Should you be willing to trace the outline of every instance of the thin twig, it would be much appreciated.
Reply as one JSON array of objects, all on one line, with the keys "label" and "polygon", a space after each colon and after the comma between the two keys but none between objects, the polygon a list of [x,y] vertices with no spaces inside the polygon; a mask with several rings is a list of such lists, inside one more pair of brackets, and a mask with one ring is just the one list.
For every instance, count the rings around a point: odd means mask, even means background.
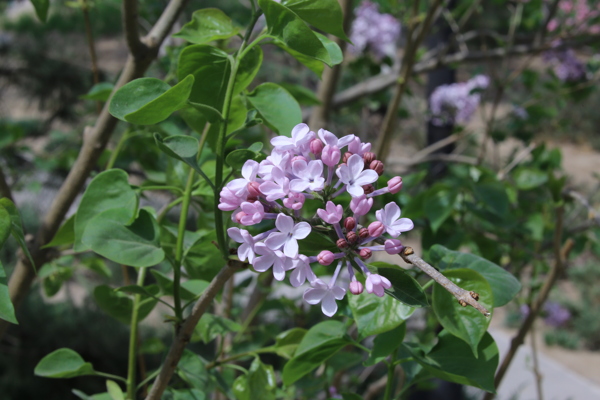
[{"label": "thin twig", "polygon": [[[89,8],[87,0],[81,0],[81,8],[84,20],[86,39],[88,43],[88,47],[90,55],[91,61],[91,65],[94,85],[99,83],[99,72],[96,53],[91,23],[89,15]],[[96,104],[97,108],[97,112],[100,113],[102,109],[102,104],[99,100]]]},{"label": "thin twig", "polygon": [[197,324],[201,317],[212,303],[214,298],[233,274],[237,270],[246,265],[242,262],[230,260],[226,266],[222,268],[202,294],[194,306],[190,315],[184,322],[170,348],[159,374],[145,400],[159,400],[167,386],[176,368]]},{"label": "thin twig", "polygon": [[536,388],[538,396],[538,400],[543,400],[543,394],[542,385],[543,377],[540,371],[538,355],[537,342],[535,331],[535,324],[533,324],[531,328],[530,337],[531,341],[532,353],[533,367],[533,371],[536,383]]},{"label": "thin twig", "polygon": [[520,151],[508,165],[498,172],[497,177],[498,180],[503,180],[509,172],[523,161],[537,146],[536,144],[532,142],[525,148]]},{"label": "thin twig", "polygon": [[[518,332],[513,338],[509,350],[497,371],[494,382],[496,388],[498,388],[510,365],[518,349],[523,343],[525,337],[530,330],[533,323],[540,312],[551,290],[564,268],[564,263],[568,256],[574,245],[574,240],[568,239],[561,248],[562,237],[564,209],[561,205],[557,209],[553,243],[555,262],[542,287],[531,307],[527,316],[521,325]],[[496,395],[488,392],[482,400],[492,400]]]},{"label": "thin twig", "polygon": [[585,207],[588,213],[588,219],[594,221],[596,225],[600,225],[600,212],[594,208],[592,206],[588,200],[581,194],[573,190],[567,190],[562,193],[566,196],[578,201],[581,205]]}]

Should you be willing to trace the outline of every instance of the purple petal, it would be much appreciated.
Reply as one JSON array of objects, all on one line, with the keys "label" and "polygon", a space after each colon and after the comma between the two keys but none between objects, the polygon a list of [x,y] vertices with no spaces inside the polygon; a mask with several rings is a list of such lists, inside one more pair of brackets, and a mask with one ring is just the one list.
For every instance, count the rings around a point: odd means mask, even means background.
[{"label": "purple petal", "polygon": [[346,291],[346,290],[338,286],[333,286],[331,289],[331,291],[336,299],[338,300],[342,300],[345,295]]},{"label": "purple petal", "polygon": [[290,182],[290,190],[293,192],[299,193],[304,191],[308,188],[310,184],[308,181],[301,179],[295,179]]},{"label": "purple petal", "polygon": [[305,281],[306,280],[306,276],[304,268],[299,267],[292,271],[292,272],[290,276],[290,282],[293,287],[298,287],[302,285]]},{"label": "purple petal", "polygon": [[394,221],[393,228],[401,232],[411,231],[414,227],[414,223],[410,219],[406,218],[400,218],[400,219],[395,222]]},{"label": "purple petal", "polygon": [[292,258],[296,258],[298,255],[298,243],[296,239],[294,238],[289,238],[285,243],[283,253],[288,257]]},{"label": "purple petal", "polygon": [[399,217],[400,219],[401,211],[398,205],[394,202],[391,202],[387,204],[384,208],[387,218],[391,221],[396,221]]},{"label": "purple petal", "polygon": [[[357,179],[363,170],[364,168],[364,161],[362,157],[356,154],[354,154],[348,159],[347,163],[349,170],[351,176],[355,179]],[[377,174],[374,170],[373,173]]]},{"label": "purple petal", "polygon": [[305,291],[305,292],[303,296],[304,300],[309,304],[314,305],[319,303],[328,292],[328,290],[327,289],[315,288],[310,288]]},{"label": "purple petal", "polygon": [[282,281],[285,277],[285,271],[283,267],[283,263],[279,260],[274,263],[273,268],[273,272],[274,278],[278,281]]},{"label": "purple petal", "polygon": [[273,253],[269,255],[265,255],[261,257],[256,258],[254,261],[253,266],[256,271],[261,272],[267,271],[274,263],[276,259],[276,257]]},{"label": "purple petal", "polygon": [[329,290],[326,295],[323,298],[321,304],[322,311],[326,316],[331,317],[337,312],[338,307],[333,294]]},{"label": "purple petal", "polygon": [[311,231],[311,226],[306,222],[301,222],[297,224],[296,224],[292,231],[292,235],[294,239],[303,239],[307,237],[310,233]]},{"label": "purple petal", "polygon": [[355,138],[355,135],[351,134],[343,137],[338,140],[337,145],[340,149],[346,146],[352,142]]},{"label": "purple petal", "polygon": [[259,163],[253,160],[247,160],[244,164],[241,171],[242,175],[247,181],[251,181],[255,179],[258,169]]},{"label": "purple petal", "polygon": [[364,190],[361,186],[355,185],[347,185],[346,189],[351,196],[354,197],[358,197],[364,194]]},{"label": "purple petal", "polygon": [[284,214],[281,213],[277,216],[275,224],[278,230],[283,233],[291,233],[294,227],[294,223],[293,218]]},{"label": "purple petal", "polygon": [[239,228],[234,227],[227,229],[227,232],[230,238],[232,238],[235,242],[239,243],[243,243],[244,242],[244,238],[243,238]]},{"label": "purple petal", "polygon": [[362,172],[361,172],[359,176],[355,178],[355,184],[360,185],[364,185],[376,182],[379,176],[374,170],[369,169]]},{"label": "purple petal", "polygon": [[268,238],[264,242],[269,249],[273,250],[277,250],[281,248],[286,242],[288,238],[288,234],[286,233],[275,232],[270,234]]}]

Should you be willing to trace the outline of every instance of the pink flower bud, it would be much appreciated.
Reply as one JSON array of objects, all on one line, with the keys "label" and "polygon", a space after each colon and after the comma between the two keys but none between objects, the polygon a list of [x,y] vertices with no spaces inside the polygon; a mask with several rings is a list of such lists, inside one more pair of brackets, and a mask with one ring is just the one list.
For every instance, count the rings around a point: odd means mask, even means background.
[{"label": "pink flower bud", "polygon": [[317,261],[322,265],[326,266],[331,264],[334,260],[334,255],[331,251],[325,250],[321,252],[320,252],[317,257]]},{"label": "pink flower bud", "polygon": [[259,182],[253,181],[249,183],[248,183],[247,187],[249,194],[250,197],[257,198],[262,194],[259,188],[260,184]]},{"label": "pink flower bud", "polygon": [[236,222],[241,224],[241,222],[242,218],[246,216],[246,215],[247,214],[242,211],[241,211],[235,214],[235,220]]},{"label": "pink flower bud", "polygon": [[389,239],[385,241],[385,250],[388,254],[393,255],[398,254],[404,250],[404,247],[400,241],[396,239]]},{"label": "pink flower bud", "polygon": [[359,231],[359,238],[361,239],[365,239],[369,237],[370,236],[369,233],[368,229],[363,227]]},{"label": "pink flower bud", "polygon": [[376,156],[374,153],[370,152],[365,152],[363,155],[363,159],[365,163],[365,164],[370,165],[372,161],[376,160]]},{"label": "pink flower bud", "polygon": [[361,186],[363,189],[365,194],[370,194],[374,192],[375,190],[373,185],[369,184]]},{"label": "pink flower bud", "polygon": [[317,155],[321,154],[322,151],[324,147],[323,142],[319,139],[313,139],[310,143],[310,150],[313,154]]},{"label": "pink flower bud", "polygon": [[370,163],[369,168],[377,172],[380,177],[383,174],[384,170],[384,164],[379,160],[375,160]]},{"label": "pink flower bud", "polygon": [[347,217],[344,222],[344,226],[347,231],[349,231],[353,230],[356,226],[356,220],[352,217]]},{"label": "pink flower bud", "polygon": [[300,155],[299,155],[292,157],[292,164],[296,161],[301,160],[305,162],[307,162],[307,160],[304,156]]},{"label": "pink flower bud", "polygon": [[336,146],[332,146],[326,145],[323,149],[321,155],[321,159],[324,164],[330,167],[336,166],[340,160],[341,154],[340,150]]},{"label": "pink flower bud", "polygon": [[352,294],[357,295],[361,294],[363,292],[364,288],[361,282],[357,281],[356,278],[353,278],[349,285],[349,289]]},{"label": "pink flower bud", "polygon": [[350,152],[346,152],[346,154],[345,152],[342,158],[342,162],[344,163],[347,163],[349,158],[354,154]]},{"label": "pink flower bud", "polygon": [[402,179],[400,176],[396,176],[389,180],[387,186],[390,193],[395,194],[399,192],[402,188],[402,183],[403,185]]},{"label": "pink flower bud", "polygon": [[347,239],[341,238],[336,241],[336,243],[337,247],[341,249],[347,248],[348,246],[348,244],[346,240]]},{"label": "pink flower bud", "polygon": [[368,226],[368,232],[370,236],[375,238],[380,236],[384,233],[385,229],[385,226],[379,221],[375,221]]},{"label": "pink flower bud", "polygon": [[363,195],[358,197],[353,197],[350,203],[350,207],[356,216],[362,216],[367,214],[370,210],[373,204],[373,198],[367,198]]},{"label": "pink flower bud", "polygon": [[358,236],[357,235],[354,231],[351,231],[347,233],[346,237],[349,243],[354,243],[358,240]]},{"label": "pink flower bud", "polygon": [[371,257],[372,256],[372,252],[371,250],[367,248],[364,248],[360,250],[359,255],[361,258],[365,260]]}]

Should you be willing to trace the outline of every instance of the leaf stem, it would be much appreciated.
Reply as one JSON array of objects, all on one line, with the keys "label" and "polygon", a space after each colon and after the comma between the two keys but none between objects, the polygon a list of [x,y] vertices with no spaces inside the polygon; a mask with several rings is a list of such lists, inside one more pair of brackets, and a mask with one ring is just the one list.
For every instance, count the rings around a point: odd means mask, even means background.
[{"label": "leaf stem", "polygon": [[388,371],[387,372],[387,378],[385,390],[384,395],[384,400],[390,400],[391,398],[394,387],[394,374],[396,366],[397,350],[395,350],[392,354],[389,362],[387,362]]},{"label": "leaf stem", "polygon": [[[138,341],[138,329],[139,307],[141,300],[141,294],[135,294],[134,296],[130,327],[129,355],[128,356],[128,371],[126,384],[127,388],[127,399],[131,400],[135,400],[136,384],[136,367],[137,357],[136,357]],[[141,268],[140,267],[136,284],[139,286],[143,286],[147,270],[147,268]]]},{"label": "leaf stem", "polygon": [[93,375],[96,376],[103,377],[115,380],[118,380],[126,383],[127,381],[126,379],[120,376],[114,375],[113,374],[96,371],[94,371]]},{"label": "leaf stem", "polygon": [[131,130],[127,129],[121,136],[115,148],[112,152],[108,162],[107,162],[106,166],[106,170],[112,169],[121,150],[125,142],[129,137]]}]

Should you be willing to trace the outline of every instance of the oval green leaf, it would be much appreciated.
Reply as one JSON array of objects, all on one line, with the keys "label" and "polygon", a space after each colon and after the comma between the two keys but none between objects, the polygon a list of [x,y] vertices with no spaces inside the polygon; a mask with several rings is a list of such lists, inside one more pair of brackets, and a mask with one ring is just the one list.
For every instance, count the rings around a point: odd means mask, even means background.
[{"label": "oval green leaf", "polygon": [[407,319],[415,309],[406,305],[389,296],[380,297],[365,292],[360,295],[349,295],[348,302],[358,328],[359,339],[363,339],[369,336],[387,332],[397,327]]},{"label": "oval green leaf", "polygon": [[[476,358],[477,354],[478,345],[485,333],[492,317],[487,318],[474,308],[469,306],[463,307],[459,304],[455,297],[439,284],[435,284],[432,297],[433,309],[441,325],[450,333],[461,339],[469,345]],[[493,300],[490,286],[483,276],[473,270],[463,268],[459,269],[454,269],[445,271],[445,276],[460,287],[468,291],[472,291],[478,293],[480,297],[479,302],[491,312],[493,312]]]},{"label": "oval green leaf", "polygon": [[192,20],[183,26],[181,30],[172,36],[184,39],[195,44],[204,44],[215,40],[226,39],[237,34],[239,30],[233,24],[230,18],[220,10],[215,8],[207,8],[195,11],[192,15]]},{"label": "oval green leaf", "polygon": [[343,29],[343,14],[338,0],[288,0],[281,3],[291,10],[306,22],[320,30],[338,37],[343,40],[350,42]]},{"label": "oval green leaf", "polygon": [[34,372],[35,375],[49,378],[69,378],[86,375],[94,375],[94,370],[91,363],[86,363],[80,355],[72,349],[63,348],[55,351],[45,356],[36,366]]},{"label": "oval green leaf", "polygon": [[8,287],[8,283],[6,273],[1,262],[0,263],[0,318],[6,321],[14,324],[18,324],[15,314],[14,307],[11,300],[9,291]]},{"label": "oval green leaf", "polygon": [[293,127],[302,122],[302,114],[301,109],[298,103],[290,93],[280,86],[273,83],[265,83],[260,85],[252,92],[247,96],[249,101],[258,111],[267,126],[282,135],[290,136]]}]

